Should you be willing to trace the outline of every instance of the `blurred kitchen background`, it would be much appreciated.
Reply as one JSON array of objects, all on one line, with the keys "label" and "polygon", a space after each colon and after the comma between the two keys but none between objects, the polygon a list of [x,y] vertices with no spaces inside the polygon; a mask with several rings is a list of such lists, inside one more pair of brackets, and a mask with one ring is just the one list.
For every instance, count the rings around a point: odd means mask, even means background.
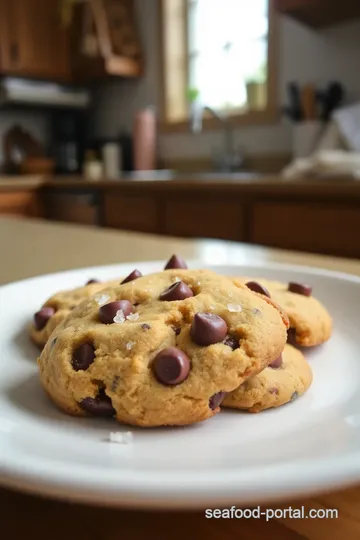
[{"label": "blurred kitchen background", "polygon": [[176,236],[219,238],[333,255],[360,257],[360,2],[356,0],[153,0],[0,0],[0,214],[10,214]]}]

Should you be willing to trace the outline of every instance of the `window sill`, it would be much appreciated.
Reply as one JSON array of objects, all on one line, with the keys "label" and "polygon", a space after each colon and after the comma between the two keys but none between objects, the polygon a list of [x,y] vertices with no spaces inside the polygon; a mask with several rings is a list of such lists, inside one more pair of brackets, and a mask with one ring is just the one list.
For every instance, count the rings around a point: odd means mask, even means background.
[{"label": "window sill", "polygon": [[[280,118],[279,112],[271,109],[259,111],[253,111],[246,113],[237,115],[229,116],[229,120],[235,129],[238,126],[256,126],[270,124],[279,122]],[[166,133],[178,133],[190,131],[190,125],[189,120],[184,120],[182,121],[178,121],[170,122],[166,121],[160,122],[160,131]],[[205,116],[203,120],[202,127],[202,131],[221,130],[222,126],[221,122],[215,118],[208,118]]]}]

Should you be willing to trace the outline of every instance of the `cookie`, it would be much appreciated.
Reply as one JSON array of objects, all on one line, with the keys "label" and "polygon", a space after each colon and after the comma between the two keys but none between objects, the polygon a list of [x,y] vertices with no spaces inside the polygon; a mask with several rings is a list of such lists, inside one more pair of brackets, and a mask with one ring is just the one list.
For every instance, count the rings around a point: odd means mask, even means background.
[{"label": "cookie", "polygon": [[285,284],[260,278],[250,278],[242,277],[234,279],[234,283],[242,284],[247,283],[252,290],[270,297],[284,310],[290,321],[289,338],[290,343],[305,347],[320,345],[325,342],[331,337],[332,329],[332,320],[330,315],[326,309],[312,294],[312,290],[309,285],[294,283]]},{"label": "cookie", "polygon": [[299,350],[287,344],[280,358],[257,375],[250,378],[234,391],[228,394],[223,401],[222,406],[232,408],[241,409],[245,409],[251,412],[259,412],[269,408],[278,407],[292,401],[303,394],[310,387],[312,380],[312,372],[310,367],[303,355]]},{"label": "cookie", "polygon": [[219,406],[226,392],[232,391],[248,378],[261,370],[279,356],[286,342],[288,322],[271,302],[243,286],[236,286],[228,279],[207,270],[172,269],[143,277],[122,285],[103,290],[100,295],[83,302],[56,328],[38,360],[42,385],[54,402],[68,413],[75,415],[113,416],[120,422],[144,426],[183,425],[205,420],[220,411]]},{"label": "cookie", "polygon": [[69,314],[77,306],[85,299],[90,297],[110,285],[120,283],[120,279],[113,282],[99,282],[95,280],[91,280],[84,286],[70,290],[61,291],[51,296],[35,314],[33,320],[29,326],[29,334],[33,342],[42,347],[44,346],[53,331]]}]

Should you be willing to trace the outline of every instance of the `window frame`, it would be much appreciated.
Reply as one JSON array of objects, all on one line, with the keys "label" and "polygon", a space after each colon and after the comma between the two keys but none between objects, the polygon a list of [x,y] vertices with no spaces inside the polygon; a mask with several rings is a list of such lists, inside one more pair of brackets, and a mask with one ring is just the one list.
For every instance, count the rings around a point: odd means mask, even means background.
[{"label": "window frame", "polygon": [[[275,0],[269,0],[269,9],[268,13],[269,21],[268,39],[267,60],[268,71],[267,84],[267,105],[265,109],[257,111],[255,110],[240,114],[239,113],[228,116],[234,125],[260,125],[274,123],[279,120],[278,97],[278,20],[275,5]],[[159,30],[161,58],[160,67],[161,88],[160,109],[160,126],[162,131],[169,132],[180,132],[189,131],[189,119],[174,121],[170,120],[166,112],[167,106],[166,94],[167,92],[167,62],[165,46],[165,36],[166,26],[165,5],[168,0],[158,0],[159,8],[159,22],[160,26]],[[185,50],[184,57],[185,67],[184,65],[185,78],[182,83],[187,89],[188,81],[188,63],[187,6],[187,0],[181,0],[183,4],[181,27],[182,42],[180,45]],[[205,112],[204,116],[202,130],[208,130],[219,129],[219,122]]]}]

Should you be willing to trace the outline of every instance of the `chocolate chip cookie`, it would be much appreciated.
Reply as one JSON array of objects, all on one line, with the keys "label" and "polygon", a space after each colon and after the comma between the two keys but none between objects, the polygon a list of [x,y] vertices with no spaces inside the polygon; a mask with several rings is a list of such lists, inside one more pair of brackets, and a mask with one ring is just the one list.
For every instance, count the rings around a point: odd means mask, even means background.
[{"label": "chocolate chip cookie", "polygon": [[257,375],[248,379],[237,389],[226,396],[222,404],[225,407],[241,409],[245,409],[251,412],[259,412],[272,407],[278,407],[292,401],[303,394],[310,387],[312,380],[312,374],[311,369],[303,355],[299,350],[287,344],[281,356]]},{"label": "chocolate chip cookie", "polygon": [[114,417],[120,422],[143,426],[183,425],[204,420],[219,412],[219,406],[226,392],[232,391],[248,378],[259,372],[280,355],[286,342],[288,322],[271,302],[241,285],[236,286],[228,279],[206,270],[188,270],[177,268],[138,278],[120,285],[103,290],[100,295],[84,301],[56,328],[38,360],[41,382],[53,401],[70,414]]},{"label": "chocolate chip cookie", "polygon": [[96,280],[92,279],[84,286],[70,290],[60,291],[49,298],[43,305],[39,311],[34,314],[34,318],[29,327],[29,333],[32,340],[39,346],[44,346],[53,331],[69,314],[73,309],[79,305],[83,300],[92,296],[108,286],[112,284],[116,284],[120,283],[120,279],[116,281],[102,283]]},{"label": "chocolate chip cookie", "polygon": [[289,339],[290,343],[305,347],[319,345],[325,342],[331,337],[332,329],[332,320],[330,315],[326,309],[312,294],[312,289],[310,285],[291,282],[287,284],[258,278],[257,279],[242,277],[234,279],[234,283],[245,284],[252,290],[274,300],[285,312],[290,320]]}]

